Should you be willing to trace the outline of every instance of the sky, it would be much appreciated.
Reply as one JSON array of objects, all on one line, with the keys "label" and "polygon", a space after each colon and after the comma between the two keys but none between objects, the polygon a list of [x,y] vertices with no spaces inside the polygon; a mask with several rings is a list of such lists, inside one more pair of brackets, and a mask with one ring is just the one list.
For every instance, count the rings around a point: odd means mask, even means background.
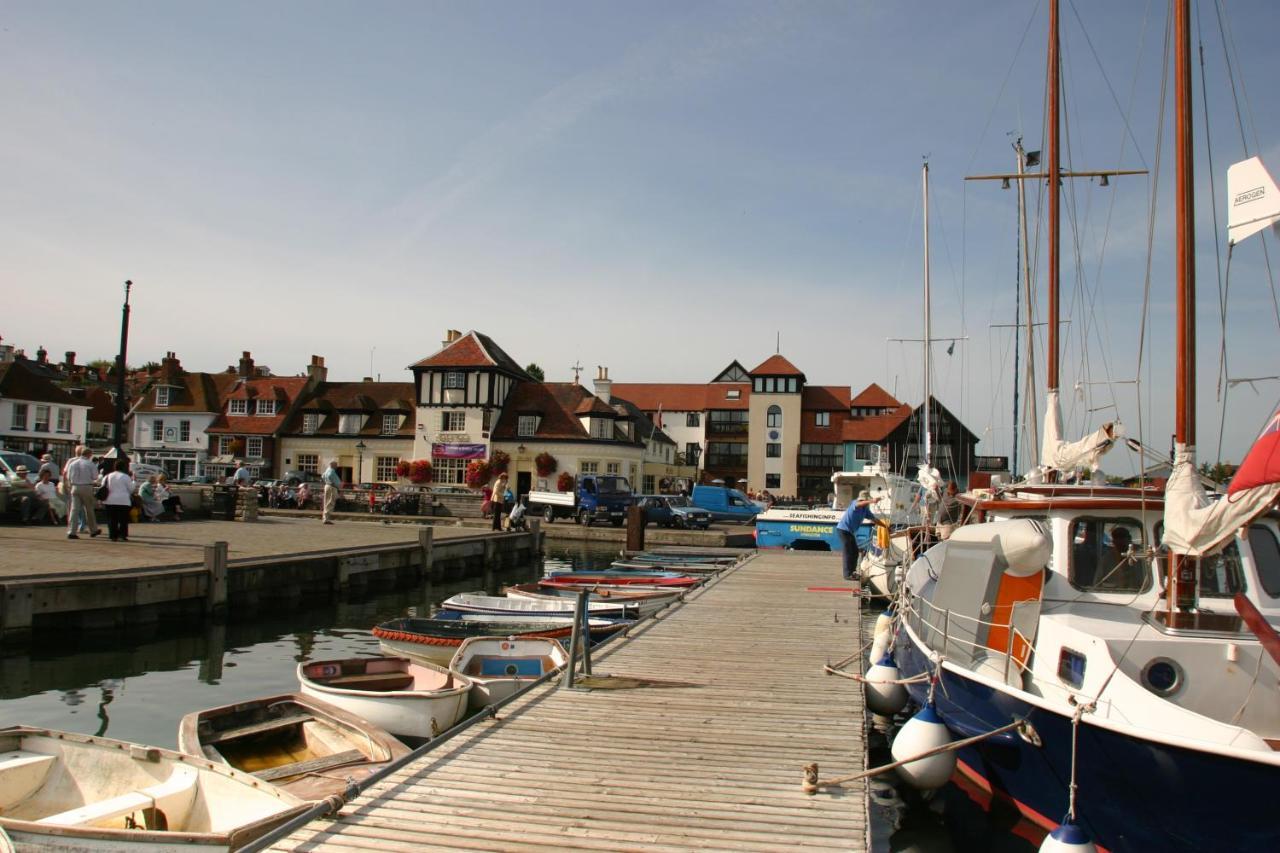
[{"label": "sky", "polygon": [[[88,359],[115,355],[124,279],[133,280],[129,362],[142,363],[174,350],[189,370],[222,370],[246,350],[281,376],[301,373],[313,353],[324,356],[332,379],[409,380],[405,367],[437,350],[447,328],[486,332],[521,363],[538,362],[552,381],[606,364],[615,382],[707,382],[735,358],[750,369],[779,349],[817,385],[883,386],[908,403],[923,397],[922,345],[923,325],[921,165],[928,158],[933,336],[962,339],[934,344],[934,393],[981,437],[980,454],[1012,452],[1017,193],[964,176],[1013,170],[1015,137],[1031,151],[1044,147],[1045,2],[608,2],[15,2],[0,0],[0,279],[5,343]],[[1068,435],[1116,418],[1159,453],[1168,450],[1173,408],[1172,147],[1159,139],[1166,4],[1063,0],[1064,169],[1148,169],[1149,175],[1064,186],[1062,387]],[[1219,279],[1227,251],[1209,201],[1225,199],[1225,167],[1254,153],[1280,170],[1280,103],[1273,86],[1280,3],[1225,2],[1195,6],[1207,77],[1196,73],[1199,446],[1203,458],[1238,461],[1280,396],[1276,380],[1218,390],[1222,319]],[[1227,376],[1256,377],[1280,373],[1280,311],[1274,300],[1280,248],[1270,233],[1235,248],[1227,282]],[[1044,185],[1027,186],[1038,321],[1045,317]],[[1138,457],[1119,449],[1103,467],[1131,473]],[[1228,45],[1235,92],[1223,61]]]}]

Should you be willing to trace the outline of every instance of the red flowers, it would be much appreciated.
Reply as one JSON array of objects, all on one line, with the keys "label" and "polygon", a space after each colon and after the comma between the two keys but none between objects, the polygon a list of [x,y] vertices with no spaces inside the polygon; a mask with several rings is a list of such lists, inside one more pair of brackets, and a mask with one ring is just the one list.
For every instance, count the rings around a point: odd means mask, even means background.
[{"label": "red flowers", "polygon": [[557,480],[557,490],[561,492],[568,492],[573,490],[575,486],[575,481],[574,476],[567,472],[562,472]]},{"label": "red flowers", "polygon": [[400,460],[397,464],[395,470],[397,477],[402,478],[409,478],[411,473],[411,462],[408,460]]},{"label": "red flowers", "polygon": [[489,469],[495,475],[507,472],[510,464],[510,455],[504,451],[495,448],[491,453],[488,461]]},{"label": "red flowers", "polygon": [[[426,483],[430,481],[432,477],[432,465],[430,461],[426,459],[418,459],[408,463],[408,471],[407,475],[411,482],[418,484]],[[406,464],[401,461],[400,465]],[[399,472],[399,465],[396,470]]]},{"label": "red flowers", "polygon": [[489,463],[483,460],[474,460],[468,464],[465,472],[464,479],[467,486],[474,489],[480,488],[487,484],[491,477],[491,471]]},{"label": "red flowers", "polygon": [[547,452],[542,452],[536,456],[534,461],[537,473],[539,477],[548,477],[558,469],[558,463],[554,456]]}]

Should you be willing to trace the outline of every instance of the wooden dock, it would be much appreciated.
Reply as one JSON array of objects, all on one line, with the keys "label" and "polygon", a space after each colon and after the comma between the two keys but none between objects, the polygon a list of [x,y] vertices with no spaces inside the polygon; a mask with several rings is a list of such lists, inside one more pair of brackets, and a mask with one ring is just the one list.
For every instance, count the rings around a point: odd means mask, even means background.
[{"label": "wooden dock", "polygon": [[[850,775],[865,767],[862,698],[858,683],[824,675],[823,665],[854,653],[860,604],[840,578],[839,555],[770,552],[746,561],[594,655],[594,674],[620,689],[564,690],[555,683],[540,686],[503,709],[499,719],[474,725],[349,803],[337,818],[312,822],[272,848],[279,850],[689,850],[868,849],[867,790],[862,783],[809,796],[802,792],[803,766],[818,761],[823,777]],[[634,687],[648,679],[680,685]]]}]

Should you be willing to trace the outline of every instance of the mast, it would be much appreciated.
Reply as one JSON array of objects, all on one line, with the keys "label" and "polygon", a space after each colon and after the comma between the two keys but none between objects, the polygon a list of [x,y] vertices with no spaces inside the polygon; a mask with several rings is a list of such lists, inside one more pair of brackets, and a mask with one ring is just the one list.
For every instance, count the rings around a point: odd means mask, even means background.
[{"label": "mast", "polygon": [[1048,200],[1048,341],[1046,385],[1049,394],[1055,394],[1059,387],[1059,317],[1060,183],[1059,138],[1060,127],[1059,106],[1060,97],[1059,72],[1060,68],[1059,41],[1058,0],[1050,0],[1049,9],[1048,80],[1047,100],[1048,104],[1048,177],[1049,185]]},{"label": "mast", "polygon": [[922,168],[923,218],[923,239],[924,329],[923,352],[924,378],[924,414],[923,437],[924,451],[922,463],[926,468],[932,468],[931,414],[931,317],[930,284],[929,222],[928,207],[928,184],[929,166],[926,159]]},{"label": "mast", "polygon": [[1026,183],[1025,179],[1026,153],[1019,138],[1015,145],[1017,158],[1018,198],[1022,284],[1024,293],[1026,322],[1025,326],[1026,342],[1026,415],[1030,431],[1029,454],[1034,463],[1031,467],[1039,464],[1039,449],[1038,418],[1035,406],[1034,311],[1026,207]]}]

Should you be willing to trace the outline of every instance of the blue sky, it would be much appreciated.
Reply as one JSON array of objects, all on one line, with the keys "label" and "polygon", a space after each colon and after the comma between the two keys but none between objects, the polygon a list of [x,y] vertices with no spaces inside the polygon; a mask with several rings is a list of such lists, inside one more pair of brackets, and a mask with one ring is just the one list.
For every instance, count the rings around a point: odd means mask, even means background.
[{"label": "blue sky", "polygon": [[[885,339],[920,336],[920,161],[930,155],[935,335],[967,335],[950,358],[937,348],[938,395],[984,437],[980,453],[1010,450],[1011,332],[988,327],[1014,319],[1014,194],[963,176],[1012,168],[1011,131],[1041,148],[1045,4],[909,2],[743,2],[320,3],[0,3],[0,159],[0,275],[8,308],[0,335],[18,346],[99,357],[115,351],[122,279],[135,280],[131,362],[176,350],[188,369],[223,369],[245,348],[282,375],[301,371],[312,353],[324,355],[336,379],[373,373],[404,380],[404,366],[436,350],[445,328],[481,329],[515,356],[565,380],[571,364],[608,365],[615,381],[705,381],[735,357],[750,368],[780,347],[815,383],[861,386],[874,381],[914,403],[922,393],[919,351]],[[1157,129],[1165,4],[1063,3],[1069,159],[1077,169],[1160,168],[1160,177],[1070,187],[1075,226],[1064,230],[1064,315],[1071,318],[1062,384],[1136,379],[1150,196],[1158,189],[1141,413],[1134,384],[1084,385],[1066,403],[1072,432],[1117,414],[1155,448],[1167,448],[1171,420],[1172,258],[1168,144],[1157,162]],[[1230,3],[1233,59],[1248,96],[1249,149],[1280,170],[1273,34],[1280,28],[1277,3]],[[1232,259],[1228,353],[1231,376],[1275,374],[1280,338],[1259,237]],[[1200,455],[1217,454],[1218,304],[1208,166],[1200,160]],[[1202,7],[1217,195],[1225,196],[1225,165],[1243,157],[1213,6]],[[1222,455],[1237,460],[1279,395],[1276,382],[1232,390]],[[1122,452],[1108,467],[1133,468]]]}]

